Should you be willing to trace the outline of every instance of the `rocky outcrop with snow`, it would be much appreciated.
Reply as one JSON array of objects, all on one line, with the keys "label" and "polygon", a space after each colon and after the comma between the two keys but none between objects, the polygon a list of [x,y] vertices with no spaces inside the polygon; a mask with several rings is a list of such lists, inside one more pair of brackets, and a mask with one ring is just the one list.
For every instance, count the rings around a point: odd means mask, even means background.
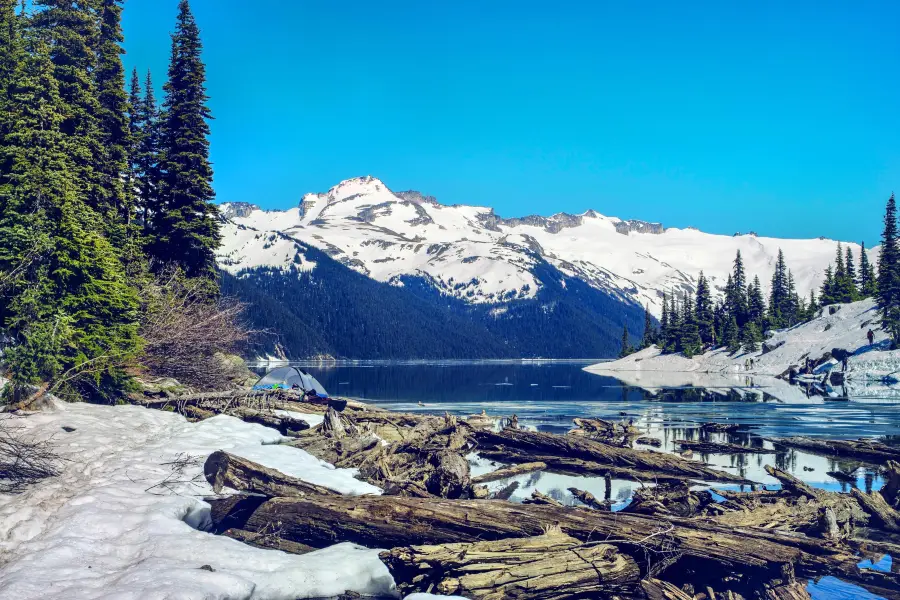
[{"label": "rocky outcrop with snow", "polygon": [[370,176],[346,180],[322,194],[306,194],[298,207],[283,211],[265,211],[247,202],[223,204],[219,209],[226,220],[219,257],[220,266],[233,273],[259,266],[304,270],[316,268],[303,257],[303,244],[315,246],[346,265],[377,280],[401,284],[401,276],[419,276],[441,292],[474,303],[496,303],[534,297],[541,283],[533,271],[544,260],[565,273],[626,301],[646,304],[658,316],[663,291],[693,291],[699,271],[703,270],[716,290],[722,290],[737,250],[742,251],[748,275],[758,275],[766,286],[780,247],[794,275],[799,293],[804,295],[821,284],[825,267],[834,259],[837,242],[821,239],[799,240],[767,238],[754,235],[712,235],[693,229],[664,228],[662,224],[608,217],[591,210],[579,215],[561,214],[504,219],[487,207],[440,204],[432,197],[411,191],[393,193],[383,182]]},{"label": "rocky outcrop with snow", "polygon": [[[821,309],[817,318],[791,328],[771,332],[762,349],[756,352],[731,354],[721,348],[688,359],[680,354],[663,354],[654,346],[616,361],[594,365],[587,369],[592,372],[612,374],[624,372],[674,372],[731,375],[761,375],[778,376],[784,374],[793,366],[803,366],[807,358],[817,361],[838,347],[856,354],[850,359],[849,371],[860,377],[869,366],[877,364],[879,372],[888,370],[892,364],[895,353],[881,351],[887,347],[887,334],[880,329],[878,311],[874,301],[870,299],[854,303],[833,305]],[[875,343],[869,346],[866,335],[871,328],[875,335]]]}]

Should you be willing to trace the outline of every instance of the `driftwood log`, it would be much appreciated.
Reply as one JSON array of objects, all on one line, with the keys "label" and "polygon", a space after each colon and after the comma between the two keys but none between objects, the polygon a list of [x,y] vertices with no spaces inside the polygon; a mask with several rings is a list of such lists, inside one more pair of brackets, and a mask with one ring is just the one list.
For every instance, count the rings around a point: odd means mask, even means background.
[{"label": "driftwood log", "polygon": [[[537,456],[553,456],[578,459],[651,473],[688,478],[696,478],[711,481],[747,483],[746,479],[668,454],[635,450],[611,445],[578,436],[565,436],[507,428],[500,432],[476,431],[474,435],[480,448],[500,450],[508,448]],[[548,462],[542,458],[534,458],[531,462],[537,461]]]},{"label": "driftwood log", "polygon": [[891,507],[880,493],[876,491],[867,494],[854,487],[851,491],[852,496],[859,502],[863,510],[871,516],[874,523],[873,524],[886,531],[900,533],[900,512]]},{"label": "driftwood log", "polygon": [[227,487],[242,492],[262,495],[269,498],[276,497],[303,497],[309,495],[336,495],[340,493],[326,487],[315,485],[268,468],[248,460],[223,451],[217,451],[209,456],[204,465],[204,475],[216,493],[220,493],[223,488]]},{"label": "driftwood log", "polygon": [[[733,528],[702,520],[670,517],[662,520],[650,517],[531,504],[523,505],[500,501],[457,500],[374,496],[324,496],[313,498],[275,498],[258,505],[246,519],[232,520],[229,527],[254,532],[280,522],[280,537],[317,548],[348,541],[372,547],[387,547],[484,541],[541,535],[549,525],[558,525],[566,534],[585,542],[597,541],[616,545],[638,559],[643,572],[647,573],[661,565],[689,566],[696,577],[727,575],[747,585],[782,577],[785,570],[792,570],[801,579],[833,575],[898,599],[900,591],[900,575],[858,569],[855,553],[822,540],[761,530]],[[214,520],[230,513],[213,508]]]},{"label": "driftwood log", "polygon": [[615,546],[604,544],[584,544],[554,527],[545,534],[533,537],[468,543],[400,547],[381,553],[380,557],[392,574],[400,592],[405,594],[431,588],[443,595],[461,595],[474,600],[504,600],[510,598],[521,600],[558,600],[589,597],[631,596],[640,578],[640,569],[632,558],[619,552]]},{"label": "driftwood log", "polygon": [[819,497],[822,492],[810,486],[794,476],[782,470],[765,464],[765,469],[768,474],[778,480],[785,490],[798,495],[805,496],[810,499],[815,499]]},{"label": "driftwood log", "polygon": [[632,440],[640,436],[641,432],[630,423],[619,423],[593,418],[575,418],[573,422],[575,426],[568,434],[581,436],[617,446],[628,446]]},{"label": "driftwood log", "polygon": [[543,470],[547,468],[547,464],[543,462],[534,462],[532,463],[523,463],[504,467],[497,470],[474,477],[471,480],[473,484],[478,484],[491,482]]},{"label": "driftwood log", "polygon": [[698,441],[684,440],[676,440],[674,443],[684,449],[688,449],[703,454],[777,454],[778,450],[759,447],[745,446],[736,444]]},{"label": "driftwood log", "polygon": [[856,459],[869,462],[882,463],[888,460],[900,461],[900,448],[869,440],[820,440],[802,437],[769,439],[777,445],[794,448],[826,456],[836,456]]},{"label": "driftwood log", "polygon": [[591,493],[571,486],[568,490],[575,498],[585,505],[596,510],[610,510],[612,504],[608,501],[602,501],[598,499]]}]

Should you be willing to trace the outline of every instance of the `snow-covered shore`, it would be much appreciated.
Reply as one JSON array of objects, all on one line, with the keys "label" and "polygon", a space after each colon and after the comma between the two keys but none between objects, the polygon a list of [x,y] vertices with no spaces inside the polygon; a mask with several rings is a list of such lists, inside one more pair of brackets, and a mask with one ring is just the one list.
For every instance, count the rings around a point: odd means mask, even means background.
[{"label": "snow-covered shore", "polygon": [[[18,495],[0,496],[0,598],[17,600],[86,598],[275,599],[334,596],[349,590],[368,595],[397,596],[392,578],[374,550],[345,543],[301,556],[251,547],[234,540],[201,531],[210,507],[202,498],[213,493],[202,475],[202,463],[213,450],[225,449],[291,475],[350,494],[380,493],[380,489],[355,479],[353,470],[335,468],[298,449],[274,444],[282,437],[274,430],[222,415],[195,424],[174,413],[137,407],[55,403],[48,410],[23,417],[0,415],[7,423],[38,439],[51,439],[62,457],[59,476],[44,480]],[[187,459],[187,466],[180,473],[171,462]]]},{"label": "snow-covered shore", "polygon": [[[802,366],[807,358],[817,360],[836,347],[855,353],[849,362],[850,377],[863,377],[870,365],[878,364],[878,372],[897,371],[900,367],[900,353],[883,351],[888,347],[887,336],[878,325],[879,315],[873,299],[853,303],[835,305],[823,308],[817,318],[791,328],[773,332],[764,345],[769,351],[762,350],[750,353],[740,352],[733,355],[721,348],[690,358],[677,354],[663,354],[655,347],[648,348],[618,360],[589,366],[586,370],[593,373],[616,376],[626,373],[691,373],[695,384],[710,387],[730,387],[727,382],[732,381],[739,385],[740,379],[748,375],[780,376],[792,366]],[[866,337],[869,328],[875,333],[875,343],[870,346]]]}]

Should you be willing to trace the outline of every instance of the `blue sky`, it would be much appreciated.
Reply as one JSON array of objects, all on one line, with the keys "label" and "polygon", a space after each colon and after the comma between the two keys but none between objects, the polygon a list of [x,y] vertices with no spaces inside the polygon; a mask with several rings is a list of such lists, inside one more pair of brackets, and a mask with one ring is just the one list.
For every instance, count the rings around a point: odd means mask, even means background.
[{"label": "blue sky", "polygon": [[[668,226],[691,226],[718,233],[753,230],[765,235],[877,241],[885,199],[900,188],[900,97],[898,79],[900,2],[595,2],[511,0],[433,2],[422,0],[278,0],[256,5],[234,0],[191,0],[204,40],[212,112],[212,148],[218,201],[250,201],[271,209],[294,206],[304,192],[325,190],[347,177],[372,174],[395,190],[418,189],[448,203],[491,205],[503,216],[595,209],[607,215],[661,221]],[[161,87],[178,0],[127,0],[124,15],[127,68],[152,69]]]}]

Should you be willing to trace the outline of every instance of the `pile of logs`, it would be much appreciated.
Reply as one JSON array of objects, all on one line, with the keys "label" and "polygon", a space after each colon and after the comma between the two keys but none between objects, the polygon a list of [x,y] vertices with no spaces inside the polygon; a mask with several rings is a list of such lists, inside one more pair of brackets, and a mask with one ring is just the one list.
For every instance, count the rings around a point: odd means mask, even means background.
[{"label": "pile of logs", "polygon": [[[403,594],[422,591],[484,599],[518,598],[523,600],[600,597],[694,600],[720,598],[808,598],[804,582],[830,574],[886,597],[900,599],[900,573],[859,569],[860,556],[900,555],[900,462],[887,461],[882,492],[841,494],[814,489],[786,472],[767,466],[768,473],[781,483],[781,490],[716,491],[725,501],[691,487],[699,480],[750,486],[745,479],[672,454],[630,448],[636,433],[627,425],[579,418],[574,434],[560,435],[528,431],[512,426],[494,432],[483,415],[472,416],[472,422],[447,415],[438,417],[325,405],[322,425],[294,432],[290,444],[341,467],[358,468],[360,478],[384,489],[382,496],[348,496],[266,468],[225,452],[215,452],[207,461],[204,474],[216,492],[233,491],[210,500],[213,531],[259,546],[299,553],[345,541],[385,550],[380,555]],[[485,484],[545,471],[606,477],[607,491],[603,500],[575,487],[568,490],[580,503],[574,508],[537,491],[521,505],[506,500],[519,484],[516,480],[491,496]],[[612,477],[644,482],[624,511],[612,512],[609,482]],[[493,472],[472,477],[467,456],[473,453],[505,464]]]}]

